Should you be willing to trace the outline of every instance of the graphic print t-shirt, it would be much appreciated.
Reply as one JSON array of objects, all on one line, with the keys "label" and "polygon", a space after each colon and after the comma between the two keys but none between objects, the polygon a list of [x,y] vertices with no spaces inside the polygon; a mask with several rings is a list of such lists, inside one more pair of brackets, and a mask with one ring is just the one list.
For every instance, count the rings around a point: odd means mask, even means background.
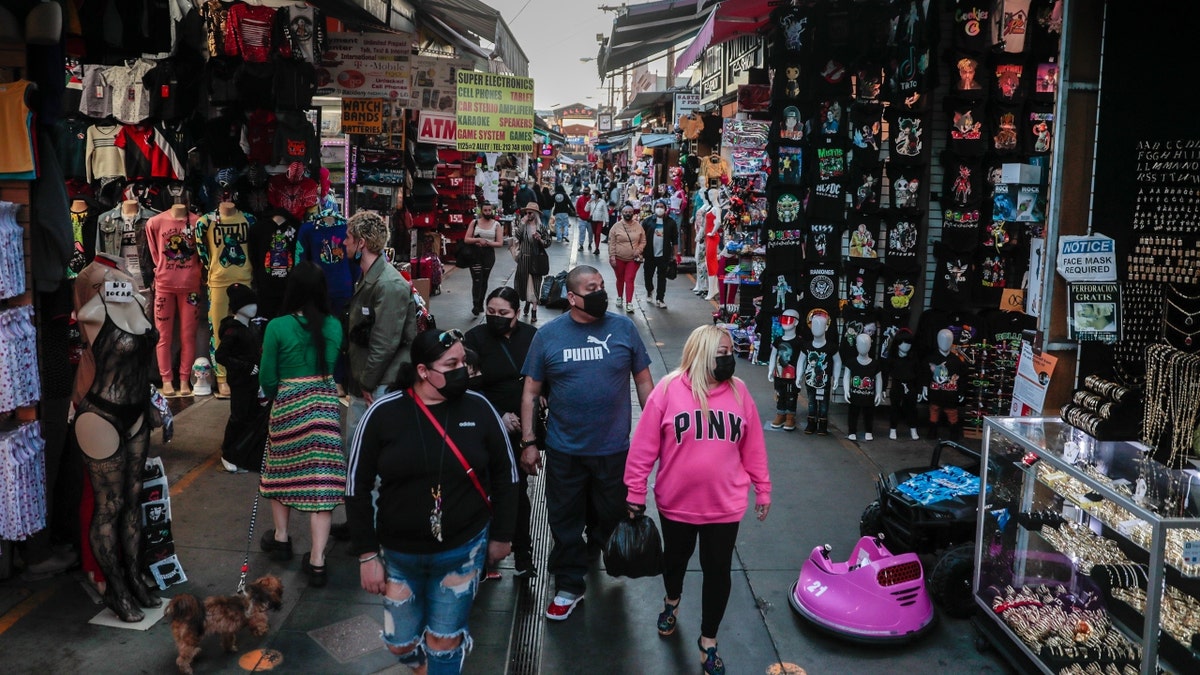
[{"label": "graphic print t-shirt", "polygon": [[857,355],[844,364],[849,374],[850,383],[849,394],[850,405],[861,407],[874,407],[876,399],[876,393],[880,384],[880,368],[878,360],[872,359],[869,364],[864,365],[859,362]]},{"label": "graphic print t-shirt", "polygon": [[827,394],[832,390],[834,362],[834,358],[837,353],[837,343],[827,334],[825,344],[819,347],[814,346],[811,338],[803,340],[801,347],[805,360],[801,380],[806,387],[811,387]]},{"label": "graphic print t-shirt", "polygon": [[[632,418],[629,390],[631,376],[649,366],[650,358],[633,322],[626,317],[609,312],[602,319],[586,324],[576,322],[569,313],[561,315],[538,330],[532,342],[522,370],[524,376],[549,385],[548,405],[550,410],[546,444],[548,448],[571,455],[597,456],[614,454],[627,450]],[[606,420],[604,424],[579,424],[582,419]]]},{"label": "graphic print t-shirt", "polygon": [[927,117],[924,113],[909,111],[898,107],[888,108],[887,117],[891,131],[888,138],[889,156],[889,164],[921,165],[928,164],[931,145],[926,126]]},{"label": "graphic print t-shirt", "polygon": [[814,167],[813,175],[815,183],[811,198],[811,211],[813,219],[831,222],[844,222],[846,209],[845,189],[844,184],[848,177],[847,156],[846,147],[839,142],[831,139],[825,139],[815,143],[812,152]]},{"label": "graphic print t-shirt", "polygon": [[297,238],[296,259],[316,262],[325,273],[331,301],[346,300],[353,294],[354,267],[347,254],[345,245],[346,231],[346,220],[340,217],[334,217],[332,223],[327,223],[325,218],[308,222],[301,225]]},{"label": "graphic print t-shirt", "polygon": [[167,291],[193,293],[200,289],[202,266],[197,253],[194,235],[194,226],[199,218],[193,213],[183,220],[176,220],[168,210],[148,219],[145,232],[150,253],[155,265],[155,288]]},{"label": "graphic print t-shirt", "polygon": [[798,335],[790,339],[778,338],[772,344],[775,354],[775,358],[771,366],[775,380],[797,380],[797,367],[801,353],[801,340]]},{"label": "graphic print t-shirt", "polygon": [[223,219],[216,211],[201,217],[197,222],[197,240],[201,257],[208,267],[208,282],[211,287],[227,287],[234,283],[250,284],[252,280],[252,269],[248,254],[248,247],[251,229],[254,224],[254,216],[241,213]]}]

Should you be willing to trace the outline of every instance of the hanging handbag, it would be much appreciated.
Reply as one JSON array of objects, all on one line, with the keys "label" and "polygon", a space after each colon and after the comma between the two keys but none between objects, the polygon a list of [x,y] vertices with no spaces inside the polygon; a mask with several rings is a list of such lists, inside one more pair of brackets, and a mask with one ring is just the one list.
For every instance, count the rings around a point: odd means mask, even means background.
[{"label": "hanging handbag", "polygon": [[665,277],[669,280],[675,280],[678,275],[678,262],[676,256],[669,256],[665,263]]},{"label": "hanging handbag", "polygon": [[490,498],[481,483],[474,469],[461,453],[453,439],[449,437],[442,425],[438,422],[421,399],[415,393],[410,387],[406,392],[412,399],[442,437],[446,444],[451,450],[471,481],[477,491],[481,496],[488,508],[489,512],[494,509]]},{"label": "hanging handbag", "polygon": [[550,263],[548,253],[543,249],[538,252],[533,258],[530,268],[530,273],[534,276],[544,276],[549,273]]},{"label": "hanging handbag", "polygon": [[459,268],[468,268],[476,263],[475,246],[472,244],[468,244],[464,241],[460,240],[457,245],[455,251],[455,266]]}]

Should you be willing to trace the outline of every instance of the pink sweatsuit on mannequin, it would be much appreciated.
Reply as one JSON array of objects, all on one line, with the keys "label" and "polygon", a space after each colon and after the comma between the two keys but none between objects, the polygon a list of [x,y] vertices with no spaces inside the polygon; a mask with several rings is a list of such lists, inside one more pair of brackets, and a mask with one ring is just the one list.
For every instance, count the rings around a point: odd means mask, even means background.
[{"label": "pink sweatsuit on mannequin", "polygon": [[183,387],[190,384],[191,368],[195,358],[195,346],[199,312],[199,293],[201,282],[202,265],[198,256],[194,236],[197,215],[188,213],[186,220],[177,220],[169,209],[149,219],[145,228],[148,248],[155,268],[154,285],[154,322],[159,334],[156,354],[159,368],[164,384],[171,384],[174,378],[172,355],[175,317],[179,316],[180,334],[180,382]]}]

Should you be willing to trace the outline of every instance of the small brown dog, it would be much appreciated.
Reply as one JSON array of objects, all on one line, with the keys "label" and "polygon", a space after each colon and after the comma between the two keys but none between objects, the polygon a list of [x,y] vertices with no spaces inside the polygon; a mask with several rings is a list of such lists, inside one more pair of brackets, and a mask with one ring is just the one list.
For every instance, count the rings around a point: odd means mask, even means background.
[{"label": "small brown dog", "polygon": [[278,577],[266,575],[246,586],[244,593],[230,596],[209,596],[202,603],[192,594],[181,594],[174,597],[164,611],[171,620],[172,633],[178,650],[177,666],[184,675],[192,675],[192,662],[200,651],[199,645],[206,632],[221,635],[223,648],[230,653],[237,650],[237,632],[248,626],[253,636],[264,636],[268,629],[267,609],[277,610],[281,607],[283,587]]}]

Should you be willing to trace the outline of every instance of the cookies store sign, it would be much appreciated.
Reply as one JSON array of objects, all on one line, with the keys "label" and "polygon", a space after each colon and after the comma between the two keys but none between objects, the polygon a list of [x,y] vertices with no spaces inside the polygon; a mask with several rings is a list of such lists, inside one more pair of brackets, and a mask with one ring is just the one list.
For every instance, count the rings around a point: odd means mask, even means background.
[{"label": "cookies store sign", "polygon": [[412,77],[411,67],[413,36],[407,34],[334,32],[328,35],[328,49],[321,66],[317,68],[317,94],[354,98],[383,98],[405,106],[409,106]]},{"label": "cookies store sign", "polygon": [[457,75],[457,146],[459,151],[470,152],[524,153],[533,152],[534,108],[534,80],[530,78],[458,70]]}]

